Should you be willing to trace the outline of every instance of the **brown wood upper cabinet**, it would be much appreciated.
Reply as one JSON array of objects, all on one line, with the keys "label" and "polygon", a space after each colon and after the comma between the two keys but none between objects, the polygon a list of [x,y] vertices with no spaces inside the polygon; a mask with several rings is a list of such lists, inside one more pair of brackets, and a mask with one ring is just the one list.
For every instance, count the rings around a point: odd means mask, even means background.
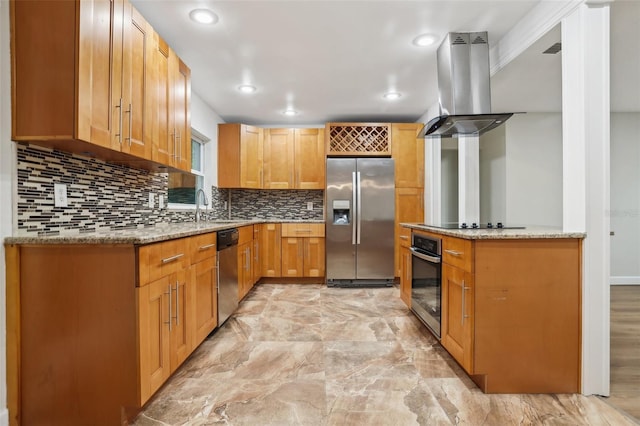
[{"label": "brown wood upper cabinet", "polygon": [[[12,49],[12,140],[25,141],[69,152],[84,154],[90,153],[104,160],[150,169],[173,164],[153,162],[152,143],[158,112],[154,77],[157,73],[153,63],[153,29],[128,1],[117,0],[55,1],[11,1]],[[187,91],[181,99],[186,103],[182,109],[188,118],[190,86],[182,84]]]},{"label": "brown wood upper cabinet", "polygon": [[218,129],[218,187],[223,188],[238,188],[261,189],[263,184],[263,129],[257,127],[235,123],[219,124]]},{"label": "brown wood upper cabinet", "polygon": [[153,78],[154,86],[153,91],[154,101],[157,106],[157,111],[153,125],[153,160],[187,172],[191,170],[191,132],[189,107],[190,103],[190,70],[158,34],[154,32],[152,60],[153,64]]},{"label": "brown wood upper cabinet", "polygon": [[417,137],[424,124],[419,123],[391,123],[392,157],[395,161],[395,182],[396,188],[424,188],[424,139]]}]

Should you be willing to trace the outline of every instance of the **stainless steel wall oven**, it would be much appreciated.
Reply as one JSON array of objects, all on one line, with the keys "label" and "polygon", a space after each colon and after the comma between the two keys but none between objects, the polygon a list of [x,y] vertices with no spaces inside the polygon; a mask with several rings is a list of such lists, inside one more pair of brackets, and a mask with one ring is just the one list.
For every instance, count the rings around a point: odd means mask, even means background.
[{"label": "stainless steel wall oven", "polygon": [[442,291],[441,274],[441,239],[413,233],[411,249],[412,257],[411,267],[412,271],[411,290],[411,309],[436,337],[440,338],[441,332],[441,295]]}]

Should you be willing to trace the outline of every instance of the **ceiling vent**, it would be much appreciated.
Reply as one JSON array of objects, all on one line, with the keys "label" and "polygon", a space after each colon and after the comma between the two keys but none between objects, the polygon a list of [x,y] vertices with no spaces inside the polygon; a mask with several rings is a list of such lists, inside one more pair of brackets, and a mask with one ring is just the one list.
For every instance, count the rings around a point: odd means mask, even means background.
[{"label": "ceiling vent", "polygon": [[560,52],[561,50],[561,43],[559,42],[557,42],[544,51],[543,54],[556,54]]}]

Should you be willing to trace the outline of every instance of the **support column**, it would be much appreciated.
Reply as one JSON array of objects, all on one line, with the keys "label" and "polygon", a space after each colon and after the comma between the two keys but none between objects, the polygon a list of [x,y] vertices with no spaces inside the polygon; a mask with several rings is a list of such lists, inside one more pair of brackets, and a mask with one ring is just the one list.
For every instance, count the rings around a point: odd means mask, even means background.
[{"label": "support column", "polygon": [[610,88],[609,77],[610,40],[609,1],[587,1],[562,21],[562,33],[563,135],[563,230],[569,231],[587,232],[583,246],[582,333],[582,394],[609,395],[610,367],[610,334],[609,330],[610,290],[609,286],[610,268],[609,210],[610,206]]},{"label": "support column", "polygon": [[479,223],[480,210],[479,205],[479,195],[480,191],[479,180],[479,135],[458,135],[458,175],[459,179],[458,186],[458,223],[466,223],[470,228],[472,223]]},{"label": "support column", "polygon": [[426,138],[425,145],[425,167],[426,171],[425,176],[425,204],[424,208],[425,216],[425,223],[432,224],[440,224],[442,220],[441,185],[441,140],[440,136],[435,136]]}]

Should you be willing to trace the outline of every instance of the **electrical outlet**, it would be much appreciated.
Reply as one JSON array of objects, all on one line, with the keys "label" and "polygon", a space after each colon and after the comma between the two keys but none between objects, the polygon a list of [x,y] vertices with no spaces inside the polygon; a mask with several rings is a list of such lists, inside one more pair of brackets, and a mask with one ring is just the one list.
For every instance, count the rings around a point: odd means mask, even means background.
[{"label": "electrical outlet", "polygon": [[313,202],[307,202],[307,210],[313,210]]},{"label": "electrical outlet", "polygon": [[164,207],[164,196],[163,194],[159,194],[158,197],[158,207],[159,209],[163,209]]},{"label": "electrical outlet", "polygon": [[154,195],[153,193],[149,193],[149,197],[148,206],[150,208],[154,208],[155,201],[154,199]]},{"label": "electrical outlet", "polygon": [[54,183],[54,207],[68,207],[67,190],[67,184],[60,184]]}]

